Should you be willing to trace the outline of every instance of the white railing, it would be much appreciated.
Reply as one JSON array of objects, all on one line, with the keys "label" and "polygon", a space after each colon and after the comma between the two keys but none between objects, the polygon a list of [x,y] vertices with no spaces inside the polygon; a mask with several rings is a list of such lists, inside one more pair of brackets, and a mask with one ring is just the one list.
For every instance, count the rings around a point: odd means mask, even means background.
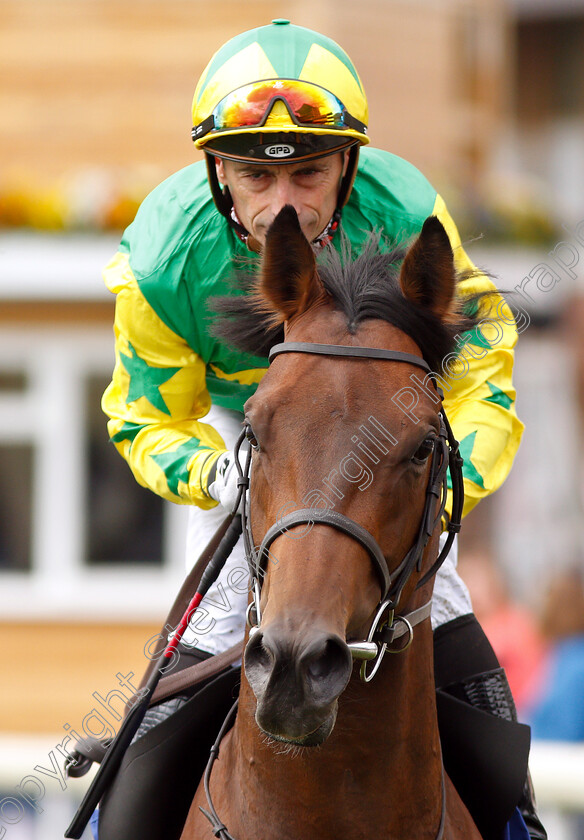
[{"label": "white railing", "polygon": [[534,741],[531,748],[530,767],[538,803],[542,806],[584,813],[584,743],[578,744],[541,741]]}]

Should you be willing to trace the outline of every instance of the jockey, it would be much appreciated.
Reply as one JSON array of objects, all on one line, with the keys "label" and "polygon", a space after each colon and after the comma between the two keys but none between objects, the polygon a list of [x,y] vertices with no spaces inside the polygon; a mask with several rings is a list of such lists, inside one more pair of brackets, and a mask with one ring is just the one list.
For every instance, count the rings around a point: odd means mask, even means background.
[{"label": "jockey", "polygon": [[[344,51],[330,39],[282,19],[234,37],[213,56],[197,85],[193,103],[193,141],[206,158],[171,176],[147,197],[104,274],[108,288],[116,294],[116,366],[103,400],[111,439],[130,466],[138,482],[170,501],[190,505],[186,563],[190,568],[237,497],[234,443],[240,431],[243,405],[264,375],[268,360],[235,351],[213,333],[212,297],[241,293],[232,278],[234,264],[262,248],[270,224],[284,204],[294,205],[303,231],[315,248],[340,247],[341,229],[357,254],[371,231],[380,229],[391,247],[415,238],[427,216],[437,215],[449,235],[460,279],[459,295],[495,290],[490,280],[474,268],[461,245],[459,235],[442,198],[412,164],[369,146],[367,101],[357,71]],[[511,362],[517,333],[511,312],[497,294],[492,295],[485,329],[460,337],[460,362],[444,366],[444,405],[464,457],[465,514],[503,483],[511,467],[523,430],[515,412]],[[432,613],[437,689],[445,702],[471,707],[512,722],[517,718],[504,673],[473,614],[467,590],[458,575],[454,550],[436,576]],[[248,590],[234,570],[246,568],[241,540],[209,595],[210,602],[223,603],[223,610],[198,610],[183,641],[183,653],[193,661],[227,650],[243,636]],[[545,838],[527,784],[519,807],[533,839]]]}]

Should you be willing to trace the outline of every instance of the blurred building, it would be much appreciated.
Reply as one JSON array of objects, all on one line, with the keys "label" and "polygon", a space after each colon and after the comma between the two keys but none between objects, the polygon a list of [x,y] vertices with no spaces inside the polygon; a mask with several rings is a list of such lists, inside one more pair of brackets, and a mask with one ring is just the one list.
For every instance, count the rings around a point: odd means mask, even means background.
[{"label": "blurred building", "polygon": [[96,177],[100,172],[127,182],[133,177],[142,185],[191,162],[194,156],[190,135],[190,104],[196,82],[210,55],[232,35],[285,15],[294,22],[325,32],[344,46],[358,67],[370,100],[370,133],[375,144],[407,157],[432,177],[467,179],[480,173],[503,123],[505,104],[504,89],[509,76],[509,14],[504,0],[367,0],[359,4],[345,0],[253,0],[243,3],[227,0],[210,5],[197,0],[57,0],[49,4],[40,0],[1,0],[0,67],[2,74],[0,121],[0,184],[32,188],[35,182],[47,188],[66,184],[72,192],[63,199],[82,202],[75,188],[97,191]]},{"label": "blurred building", "polygon": [[512,0],[513,24],[514,32],[512,62],[514,84],[512,90],[512,108],[507,137],[501,145],[499,162],[504,171],[516,171],[527,175],[537,183],[540,194],[549,202],[557,217],[564,221],[582,219],[584,213],[584,0]]}]

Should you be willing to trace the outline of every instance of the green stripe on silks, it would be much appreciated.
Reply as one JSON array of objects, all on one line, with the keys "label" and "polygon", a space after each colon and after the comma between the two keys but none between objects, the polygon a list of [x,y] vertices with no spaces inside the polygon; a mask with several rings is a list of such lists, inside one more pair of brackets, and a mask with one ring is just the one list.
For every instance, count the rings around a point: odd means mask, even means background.
[{"label": "green stripe on silks", "polygon": [[513,399],[506,393],[488,381],[486,383],[491,392],[491,396],[484,399],[483,401],[493,403],[502,407],[507,410],[509,409],[513,402]]},{"label": "green stripe on silks", "polygon": [[117,433],[110,437],[110,441],[114,443],[120,443],[125,441],[129,441],[132,443],[139,432],[146,427],[145,425],[125,422]]},{"label": "green stripe on silks", "polygon": [[241,412],[244,404],[255,392],[257,388],[257,383],[245,384],[238,382],[233,379],[223,379],[217,376],[215,372],[208,366],[206,372],[206,386],[212,398],[213,404],[236,411]]},{"label": "green stripe on silks", "polygon": [[484,489],[484,479],[471,460],[471,457],[477,432],[475,431],[461,440],[459,450],[460,454],[464,461],[463,468],[463,476]]},{"label": "green stripe on silks", "polygon": [[463,338],[465,343],[468,343],[488,350],[491,349],[492,345],[485,337],[482,332],[480,325],[463,333],[461,337]]},{"label": "green stripe on silks", "polygon": [[187,485],[189,481],[189,474],[188,463],[194,454],[198,451],[204,449],[211,451],[212,447],[206,446],[202,446],[200,440],[196,438],[191,438],[176,449],[171,451],[159,454],[154,454],[150,456],[158,465],[163,471],[166,477],[169,489],[177,496],[180,496],[179,489],[179,481]]}]

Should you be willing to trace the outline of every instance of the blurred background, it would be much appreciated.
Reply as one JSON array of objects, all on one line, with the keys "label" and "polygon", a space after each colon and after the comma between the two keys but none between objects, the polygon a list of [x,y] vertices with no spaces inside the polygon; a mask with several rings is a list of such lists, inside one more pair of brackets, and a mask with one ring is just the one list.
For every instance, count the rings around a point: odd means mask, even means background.
[{"label": "blurred background", "polygon": [[[235,34],[281,16],[338,40],[355,61],[369,96],[371,142],[408,159],[428,176],[447,200],[471,257],[513,295],[521,330],[516,366],[517,406],[527,430],[512,474],[501,491],[470,514],[461,541],[461,566],[479,616],[508,671],[523,720],[538,721],[531,765],[551,840],[584,839],[580,812],[584,810],[584,600],[578,601],[584,568],[583,467],[580,445],[584,399],[584,269],[584,0],[252,0],[0,0],[0,645],[3,655],[0,701],[0,834],[13,840],[61,838],[84,784],[64,781],[58,772],[71,730],[105,734],[117,727],[123,703],[145,669],[148,640],[155,635],[182,580],[185,509],[164,503],[138,486],[108,441],[99,401],[113,366],[113,301],[102,285],[101,272],[144,196],[162,179],[198,158],[190,139],[190,104],[198,77],[213,52]],[[568,647],[574,678],[562,695],[571,699],[573,727],[557,727],[567,714],[545,692],[558,683]]]}]

